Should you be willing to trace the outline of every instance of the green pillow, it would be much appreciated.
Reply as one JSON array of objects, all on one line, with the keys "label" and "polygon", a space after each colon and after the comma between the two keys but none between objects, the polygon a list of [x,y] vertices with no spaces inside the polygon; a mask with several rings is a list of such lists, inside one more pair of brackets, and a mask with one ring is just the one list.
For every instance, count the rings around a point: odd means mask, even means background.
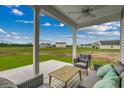
[{"label": "green pillow", "polygon": [[103,79],[106,78],[110,78],[114,76],[118,76],[115,70],[116,69],[112,69],[108,71],[103,78]]},{"label": "green pillow", "polygon": [[[120,81],[120,77],[115,76],[115,77],[113,76],[114,78],[113,79],[110,79],[110,78],[106,78],[99,81],[94,85],[93,88],[120,88],[120,83],[117,82],[116,80]],[[115,79],[117,79],[115,80]]]},{"label": "green pillow", "polygon": [[104,76],[109,70],[113,69],[112,64],[108,64],[103,66],[98,69],[96,74],[97,76],[103,78],[101,77],[105,77]]}]

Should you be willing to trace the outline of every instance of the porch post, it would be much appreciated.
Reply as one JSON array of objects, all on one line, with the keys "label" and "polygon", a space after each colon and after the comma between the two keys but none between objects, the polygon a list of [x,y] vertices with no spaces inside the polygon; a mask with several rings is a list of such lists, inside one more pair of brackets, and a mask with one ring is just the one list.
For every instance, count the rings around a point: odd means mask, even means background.
[{"label": "porch post", "polygon": [[38,75],[39,73],[39,16],[40,8],[39,10],[38,6],[34,6],[33,10],[34,18],[34,28],[33,41],[33,70],[35,75]]},{"label": "porch post", "polygon": [[72,55],[72,61],[74,65],[74,60],[76,57],[76,52],[77,48],[76,50],[77,42],[77,31],[75,30],[73,30],[73,42]]},{"label": "porch post", "polygon": [[120,60],[123,65],[124,63],[124,6],[121,13],[120,26]]}]

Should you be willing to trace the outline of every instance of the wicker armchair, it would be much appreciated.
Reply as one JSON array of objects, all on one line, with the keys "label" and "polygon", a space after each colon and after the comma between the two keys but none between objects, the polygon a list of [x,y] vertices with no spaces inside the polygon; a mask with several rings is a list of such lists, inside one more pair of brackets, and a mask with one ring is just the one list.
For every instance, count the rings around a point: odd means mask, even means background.
[{"label": "wicker armchair", "polygon": [[85,70],[86,70],[87,76],[88,74],[88,68],[90,64],[91,60],[91,55],[88,55],[80,54],[80,56],[75,59],[74,60],[74,66],[79,67]]}]

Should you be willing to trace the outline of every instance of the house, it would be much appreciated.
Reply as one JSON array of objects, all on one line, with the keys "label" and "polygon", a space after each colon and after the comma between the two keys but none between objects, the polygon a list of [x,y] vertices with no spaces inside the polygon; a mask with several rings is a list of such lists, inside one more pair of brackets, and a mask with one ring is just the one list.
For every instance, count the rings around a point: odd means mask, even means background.
[{"label": "house", "polygon": [[91,44],[92,48],[96,48],[105,49],[120,49],[120,40],[107,40],[105,41],[101,41],[95,42]]},{"label": "house", "polygon": [[52,46],[50,43],[42,43],[41,42],[40,47],[44,48],[48,48]]},{"label": "house", "polygon": [[92,48],[91,44],[80,44],[82,45],[78,45],[78,47],[90,48]]},{"label": "house", "polygon": [[56,42],[55,47],[64,47],[62,48],[66,47],[66,42]]}]

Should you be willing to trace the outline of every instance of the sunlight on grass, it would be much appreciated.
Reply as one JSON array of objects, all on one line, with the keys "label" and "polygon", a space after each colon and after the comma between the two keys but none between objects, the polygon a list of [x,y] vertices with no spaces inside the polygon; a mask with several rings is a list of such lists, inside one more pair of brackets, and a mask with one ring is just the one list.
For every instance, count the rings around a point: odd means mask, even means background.
[{"label": "sunlight on grass", "polygon": [[[33,63],[32,48],[33,47],[24,47],[26,48],[22,47],[0,47],[0,71],[1,71],[14,68],[23,66],[28,65]],[[56,60],[69,63],[72,63],[72,56],[71,58],[72,52],[72,48],[70,47],[66,48],[40,48],[40,53],[39,60],[40,62],[50,60]],[[120,51],[116,49],[108,50],[94,49],[84,48],[78,48],[77,51],[78,49],[78,54],[83,53],[81,52],[85,53],[89,53],[93,52],[98,53],[98,52],[103,53],[103,52],[105,53],[118,54],[118,51]],[[99,64],[103,65],[108,63],[110,63],[102,59],[92,59],[91,61],[91,65],[95,64]]]}]

